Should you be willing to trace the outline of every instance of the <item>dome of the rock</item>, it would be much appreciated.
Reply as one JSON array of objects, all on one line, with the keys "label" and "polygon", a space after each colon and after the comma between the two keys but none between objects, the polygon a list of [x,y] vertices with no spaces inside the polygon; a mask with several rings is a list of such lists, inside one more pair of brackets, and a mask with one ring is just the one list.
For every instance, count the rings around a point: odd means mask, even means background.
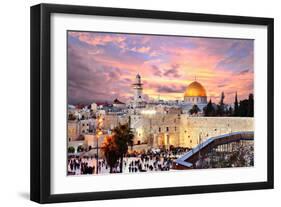
[{"label": "dome of the rock", "polygon": [[207,101],[207,94],[205,89],[199,82],[195,81],[188,85],[184,93],[184,100],[188,102],[196,104],[199,103],[206,103]]}]

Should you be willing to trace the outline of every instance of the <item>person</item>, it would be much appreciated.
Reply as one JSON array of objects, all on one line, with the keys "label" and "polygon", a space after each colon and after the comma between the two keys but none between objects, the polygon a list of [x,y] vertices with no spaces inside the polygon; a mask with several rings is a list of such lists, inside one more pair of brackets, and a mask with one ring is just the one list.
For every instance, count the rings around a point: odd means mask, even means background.
[{"label": "person", "polygon": [[70,168],[72,172],[73,170],[73,163],[71,159],[70,161]]},{"label": "person", "polygon": [[93,170],[93,168],[91,166],[89,167],[88,168],[87,174],[92,174]]}]

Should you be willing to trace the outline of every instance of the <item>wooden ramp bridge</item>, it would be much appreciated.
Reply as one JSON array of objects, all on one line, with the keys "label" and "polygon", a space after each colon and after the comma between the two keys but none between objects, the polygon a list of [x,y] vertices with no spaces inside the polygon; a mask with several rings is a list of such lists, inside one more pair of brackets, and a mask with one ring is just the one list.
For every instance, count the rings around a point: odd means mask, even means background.
[{"label": "wooden ramp bridge", "polygon": [[175,161],[173,165],[174,170],[175,169],[192,169],[198,159],[200,154],[203,155],[209,152],[214,148],[220,145],[222,145],[234,142],[238,142],[244,140],[254,140],[254,132],[252,131],[243,131],[241,132],[234,132],[227,134],[225,134],[210,138],[199,144],[195,147],[176,160]]}]

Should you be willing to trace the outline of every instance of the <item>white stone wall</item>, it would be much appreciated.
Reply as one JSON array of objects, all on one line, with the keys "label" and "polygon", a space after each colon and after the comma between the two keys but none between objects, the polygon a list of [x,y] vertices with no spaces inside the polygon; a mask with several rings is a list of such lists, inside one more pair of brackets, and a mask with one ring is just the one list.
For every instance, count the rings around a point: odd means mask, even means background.
[{"label": "white stone wall", "polygon": [[254,131],[254,118],[248,117],[190,117],[182,113],[180,121],[180,130],[179,145],[183,147],[192,147],[196,146],[199,142],[209,138],[215,136],[228,133],[242,131]]},{"label": "white stone wall", "polygon": [[199,95],[199,97],[189,96],[185,96],[184,98],[184,102],[185,101],[192,104],[192,105],[195,104],[203,104],[201,103],[206,104],[207,102],[207,98],[206,96],[202,97],[204,96],[200,97]]},{"label": "white stone wall", "polygon": [[201,141],[201,142],[208,138],[219,135],[239,131],[254,131],[254,119],[249,117],[191,117],[186,114],[177,115],[179,114],[155,114],[157,115],[149,116],[142,115],[132,116],[131,120],[132,124],[131,126],[134,130],[135,136],[134,144],[140,143],[143,144],[147,144],[151,147],[165,147],[167,148],[172,145],[174,146],[187,147],[191,148],[197,145]]},{"label": "white stone wall", "polygon": [[179,133],[180,115],[176,114],[158,114],[150,116],[148,115],[139,115],[131,116],[131,126],[134,130],[135,134],[135,138],[134,142],[135,144],[139,143],[143,144],[147,144],[154,147],[163,146],[167,146],[171,145],[178,146],[179,144]]}]

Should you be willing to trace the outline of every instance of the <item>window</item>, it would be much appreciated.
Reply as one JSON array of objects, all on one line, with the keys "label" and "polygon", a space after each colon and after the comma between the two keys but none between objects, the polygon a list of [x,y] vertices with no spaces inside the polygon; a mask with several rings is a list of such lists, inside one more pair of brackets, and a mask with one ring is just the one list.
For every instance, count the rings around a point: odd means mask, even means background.
[{"label": "window", "polygon": [[175,129],[175,133],[177,129],[177,128],[176,126]]},{"label": "window", "polygon": [[168,132],[169,131],[169,127],[166,127],[166,131]]},{"label": "window", "polygon": [[192,143],[192,140],[190,140],[190,143]]},{"label": "window", "polygon": [[159,127],[159,132],[161,132],[161,127]]}]

